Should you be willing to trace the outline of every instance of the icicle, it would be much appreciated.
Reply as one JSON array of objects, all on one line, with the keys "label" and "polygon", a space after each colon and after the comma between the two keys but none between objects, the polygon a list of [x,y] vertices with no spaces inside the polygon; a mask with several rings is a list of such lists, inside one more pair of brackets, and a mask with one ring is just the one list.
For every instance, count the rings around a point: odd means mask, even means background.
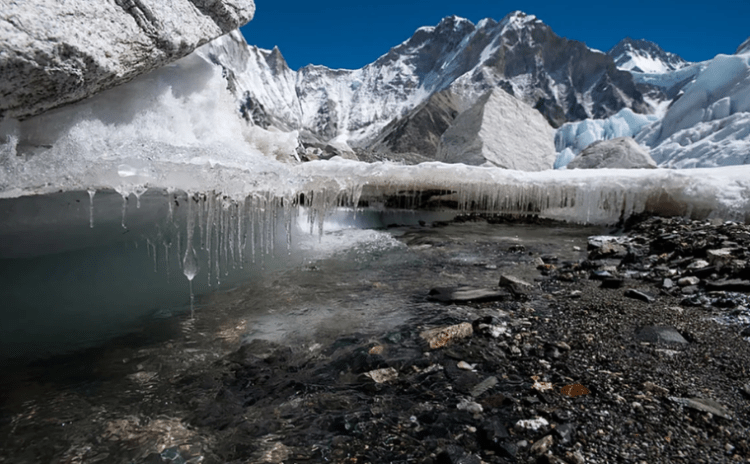
[{"label": "icicle", "polygon": [[127,229],[125,222],[126,214],[127,209],[128,195],[124,194],[122,196],[123,200],[122,207],[122,211],[121,224],[122,228]]},{"label": "icicle", "polygon": [[96,191],[95,189],[90,189],[89,188],[88,193],[90,200],[89,210],[90,228],[94,229],[94,207],[93,202]]},{"label": "icicle", "polygon": [[169,254],[169,250],[171,247],[171,243],[168,244],[165,240],[163,244],[165,252],[165,264],[167,280],[168,284],[170,280],[170,271]]},{"label": "icicle", "polygon": [[206,201],[206,196],[202,193],[199,197],[198,214],[198,222],[200,234],[200,249],[203,250],[205,249],[205,242],[204,236],[205,232],[204,213],[204,208]]},{"label": "icicle", "polygon": [[192,205],[193,201],[191,196],[188,192],[187,205],[188,203],[187,216],[187,239],[185,255],[183,259],[183,272],[189,281],[190,293],[191,317],[194,317],[194,296],[192,284],[193,279],[197,274],[199,269],[195,250],[193,246],[194,220],[194,215]]}]

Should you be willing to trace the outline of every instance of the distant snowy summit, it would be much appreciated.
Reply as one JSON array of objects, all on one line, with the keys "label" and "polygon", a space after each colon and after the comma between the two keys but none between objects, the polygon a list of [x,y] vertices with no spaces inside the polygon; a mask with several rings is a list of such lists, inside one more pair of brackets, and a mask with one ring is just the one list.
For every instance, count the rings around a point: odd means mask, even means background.
[{"label": "distant snowy summit", "polygon": [[442,134],[453,124],[457,117],[494,89],[501,89],[541,114],[553,128],[570,121],[608,117],[626,108],[638,113],[650,113],[652,109],[642,96],[629,72],[618,69],[610,56],[588,49],[583,43],[559,37],[545,24],[534,16],[516,10],[499,21],[485,19],[476,24],[456,16],[444,18],[438,25],[419,28],[411,38],[396,46],[373,63],[356,70],[337,70],[311,65],[294,72],[287,66],[278,50],[269,51],[246,45],[241,35],[235,33],[213,42],[204,52],[223,68],[243,114],[253,124],[289,131],[297,130],[306,149],[323,149],[332,142],[347,144],[361,154],[399,160],[415,154],[422,159],[435,159]]},{"label": "distant snowy summit", "polygon": [[647,40],[635,40],[628,37],[621,41],[607,53],[614,60],[617,67],[623,70],[641,73],[665,73],[681,69],[691,64],[676,54],[664,51],[659,45]]}]

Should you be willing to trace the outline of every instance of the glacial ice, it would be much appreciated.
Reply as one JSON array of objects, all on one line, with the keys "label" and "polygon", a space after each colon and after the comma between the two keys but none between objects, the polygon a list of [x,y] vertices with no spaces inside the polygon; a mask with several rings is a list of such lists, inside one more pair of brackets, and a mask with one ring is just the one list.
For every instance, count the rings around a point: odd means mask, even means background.
[{"label": "glacial ice", "polygon": [[567,123],[560,127],[555,134],[555,147],[558,152],[554,167],[558,169],[567,165],[575,156],[592,143],[603,140],[609,140],[620,137],[633,137],[645,127],[659,120],[658,115],[648,115],[638,114],[629,109],[625,108],[609,118],[603,119],[589,119],[579,122]]}]

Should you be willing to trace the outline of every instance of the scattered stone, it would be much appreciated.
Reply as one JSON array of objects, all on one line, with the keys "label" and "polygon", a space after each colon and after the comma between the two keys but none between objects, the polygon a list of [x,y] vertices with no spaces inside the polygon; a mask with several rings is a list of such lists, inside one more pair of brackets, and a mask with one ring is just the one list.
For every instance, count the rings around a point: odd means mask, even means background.
[{"label": "scattered stone", "polygon": [[670,392],[668,389],[655,384],[656,383],[650,382],[644,382],[643,387],[645,391],[653,393],[664,396],[668,395]]},{"label": "scattered stone", "polygon": [[615,277],[613,275],[613,274],[608,271],[602,270],[593,270],[590,275],[590,279],[595,280],[603,280]]},{"label": "scattered stone", "polygon": [[384,351],[384,347],[381,345],[376,345],[371,348],[368,353],[371,355],[382,355]]},{"label": "scattered stone", "polygon": [[514,427],[519,430],[530,430],[535,432],[550,425],[549,422],[545,419],[541,417],[536,417],[538,418],[527,420],[520,420],[516,423]]},{"label": "scattered stone", "polygon": [[510,298],[511,294],[507,291],[502,289],[493,289],[469,287],[448,287],[444,288],[434,288],[429,291],[428,295],[428,299],[441,302],[452,303],[487,302],[498,301],[504,301]]},{"label": "scattered stone", "polygon": [[710,266],[710,263],[704,260],[700,259],[695,259],[691,264],[687,266],[687,269],[692,270],[696,270],[706,268]]},{"label": "scattered stone", "polygon": [[470,395],[475,398],[482,395],[497,385],[498,381],[497,377],[493,376],[489,377],[477,385],[471,390]]},{"label": "scattered stone", "polygon": [[541,392],[546,391],[553,390],[553,386],[551,382],[539,382],[539,376],[533,376],[531,377],[534,381],[534,383],[531,388]]},{"label": "scattered stone", "polygon": [[585,459],[582,454],[578,451],[573,452],[569,451],[567,451],[565,455],[565,458],[568,463],[569,464],[585,464]]},{"label": "scattered stone", "polygon": [[466,411],[473,414],[479,414],[483,412],[483,407],[479,404],[468,399],[462,399],[457,406],[457,409]]},{"label": "scattered stone", "polygon": [[713,400],[700,398],[691,398],[669,397],[669,399],[676,403],[688,408],[708,413],[730,420],[732,420],[731,413],[719,403]]},{"label": "scattered stone", "polygon": [[750,326],[749,326],[745,328],[740,332],[740,334],[741,336],[746,337],[750,337]]},{"label": "scattered stone", "polygon": [[476,364],[471,365],[473,364],[466,363],[465,361],[462,361],[458,362],[457,367],[462,370],[473,371],[475,371],[476,365]]},{"label": "scattered stone", "polygon": [[669,278],[665,278],[662,285],[663,288],[668,290],[673,288],[675,284],[673,280]]},{"label": "scattered stone", "polygon": [[526,248],[524,245],[518,244],[514,244],[509,247],[508,250],[511,253],[522,253],[526,252]]},{"label": "scattered stone", "polygon": [[688,342],[674,327],[666,326],[647,326],[640,329],[636,332],[636,339],[643,342],[653,343],[674,344],[686,345]]},{"label": "scattered stone", "polygon": [[504,425],[498,419],[490,419],[479,426],[477,430],[477,438],[480,446],[485,449],[488,449],[506,457],[513,457],[516,453],[515,447],[511,454],[506,447],[506,440],[510,438],[510,434]]},{"label": "scattered stone", "polygon": [[700,283],[700,279],[698,277],[692,276],[688,276],[690,277],[684,277],[678,280],[678,285],[681,287],[696,286]]},{"label": "scattered stone", "polygon": [[573,423],[565,423],[567,424],[558,425],[554,430],[555,434],[560,438],[560,443],[564,445],[570,443],[574,440],[576,431],[576,425]]},{"label": "scattered stone", "polygon": [[726,248],[721,248],[723,249],[709,250],[705,253],[710,264],[720,268],[730,263],[733,259],[733,253],[734,249]]},{"label": "scattered stone", "polygon": [[426,341],[431,349],[437,349],[446,346],[454,340],[468,337],[473,335],[473,329],[471,324],[467,323],[461,323],[461,324],[445,327],[430,329],[420,333],[420,337]]},{"label": "scattered stone", "polygon": [[655,297],[645,292],[633,289],[629,289],[625,292],[625,296],[649,303],[655,302]]},{"label": "scattered stone", "polygon": [[551,448],[554,443],[554,439],[553,439],[552,435],[547,435],[536,442],[531,446],[530,451],[533,454],[538,456],[546,453]]},{"label": "scattered stone", "polygon": [[390,368],[377,369],[363,374],[367,377],[371,379],[375,382],[380,384],[384,383],[389,382],[398,378],[398,372],[394,368]]},{"label": "scattered stone", "polygon": [[589,394],[590,392],[587,388],[580,384],[570,384],[572,385],[567,385],[561,388],[561,393],[565,395],[569,396],[573,398],[578,396],[585,395]]}]

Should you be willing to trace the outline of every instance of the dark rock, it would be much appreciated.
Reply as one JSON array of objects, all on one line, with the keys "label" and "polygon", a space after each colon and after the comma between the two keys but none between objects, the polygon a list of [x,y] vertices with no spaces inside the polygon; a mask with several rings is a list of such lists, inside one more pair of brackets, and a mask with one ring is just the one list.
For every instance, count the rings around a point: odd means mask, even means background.
[{"label": "dark rock", "polygon": [[685,345],[689,343],[674,327],[666,326],[647,326],[636,331],[636,339],[643,342],[662,344],[676,344]]},{"label": "dark rock", "polygon": [[514,244],[508,248],[508,251],[512,253],[523,253],[526,251],[526,247],[523,245],[518,244]]},{"label": "dark rock", "polygon": [[740,335],[746,337],[750,337],[750,325],[743,330],[741,331]]},{"label": "dark rock", "polygon": [[481,460],[476,456],[466,452],[463,448],[453,445],[449,445],[446,450],[439,454],[436,461],[437,464],[481,464]]},{"label": "dark rock", "polygon": [[497,419],[493,418],[479,426],[477,430],[477,439],[481,448],[493,451],[497,453],[502,453],[506,439],[510,438],[510,435],[506,427]]},{"label": "dark rock", "polygon": [[655,297],[645,292],[633,289],[629,289],[623,294],[627,297],[637,299],[649,303],[655,302]]},{"label": "dark rock", "polygon": [[601,284],[601,288],[610,289],[617,289],[622,287],[625,281],[624,279],[620,278],[605,278],[607,279],[603,279]]},{"label": "dark rock", "polygon": [[568,423],[559,425],[554,429],[554,433],[560,438],[560,443],[564,445],[571,443],[575,440],[576,430],[576,424],[572,423]]}]

